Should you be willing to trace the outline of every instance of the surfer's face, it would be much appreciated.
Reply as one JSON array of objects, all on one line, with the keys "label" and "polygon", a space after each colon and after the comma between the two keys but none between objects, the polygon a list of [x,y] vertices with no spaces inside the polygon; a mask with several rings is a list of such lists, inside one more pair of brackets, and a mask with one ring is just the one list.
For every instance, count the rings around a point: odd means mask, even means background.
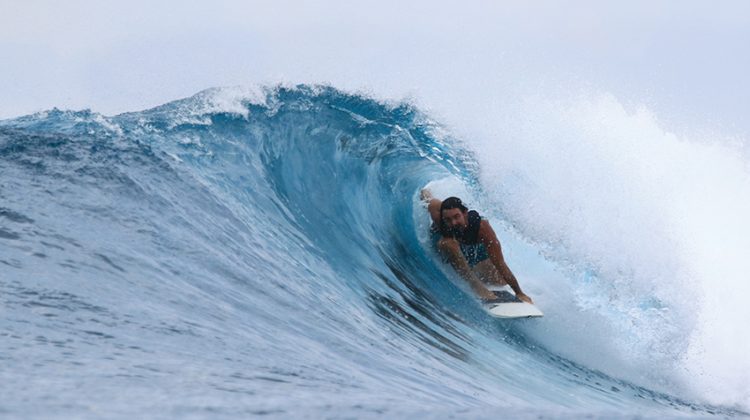
[{"label": "surfer's face", "polygon": [[466,215],[467,213],[463,212],[458,207],[453,209],[446,209],[442,211],[442,219],[445,225],[451,232],[458,233],[462,233],[467,226],[467,220]]}]

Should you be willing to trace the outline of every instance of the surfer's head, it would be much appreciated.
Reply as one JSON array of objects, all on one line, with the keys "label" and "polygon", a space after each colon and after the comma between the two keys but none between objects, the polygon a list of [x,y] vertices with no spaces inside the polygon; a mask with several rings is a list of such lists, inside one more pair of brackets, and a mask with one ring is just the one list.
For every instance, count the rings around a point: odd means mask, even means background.
[{"label": "surfer's head", "polygon": [[441,218],[441,230],[444,235],[449,235],[455,237],[461,237],[468,224],[468,208],[464,206],[460,198],[454,197],[449,197],[442,202],[440,210]]}]

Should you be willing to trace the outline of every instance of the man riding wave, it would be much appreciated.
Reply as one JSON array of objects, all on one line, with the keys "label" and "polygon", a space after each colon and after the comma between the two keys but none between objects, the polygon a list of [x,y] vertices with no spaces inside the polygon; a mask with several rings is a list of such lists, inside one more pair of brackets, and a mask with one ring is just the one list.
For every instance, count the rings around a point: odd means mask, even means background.
[{"label": "man riding wave", "polygon": [[486,287],[490,285],[509,285],[521,301],[532,303],[532,299],[523,293],[515,277],[505,262],[499,241],[489,222],[481,217],[479,213],[464,206],[458,197],[450,197],[442,201],[433,197],[429,189],[422,189],[420,196],[427,204],[432,221],[431,234],[432,241],[440,253],[459,274],[463,278],[468,282],[472,290],[484,301],[490,301],[496,298],[495,294]]}]

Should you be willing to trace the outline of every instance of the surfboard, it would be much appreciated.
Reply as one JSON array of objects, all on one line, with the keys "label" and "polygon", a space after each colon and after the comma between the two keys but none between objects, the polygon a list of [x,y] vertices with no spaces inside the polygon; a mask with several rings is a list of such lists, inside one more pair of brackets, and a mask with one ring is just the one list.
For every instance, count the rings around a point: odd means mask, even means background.
[{"label": "surfboard", "polygon": [[520,301],[515,295],[503,287],[504,288],[490,288],[495,294],[498,297],[490,303],[483,303],[482,306],[493,317],[509,319],[518,318],[543,317],[543,313],[535,305]]}]

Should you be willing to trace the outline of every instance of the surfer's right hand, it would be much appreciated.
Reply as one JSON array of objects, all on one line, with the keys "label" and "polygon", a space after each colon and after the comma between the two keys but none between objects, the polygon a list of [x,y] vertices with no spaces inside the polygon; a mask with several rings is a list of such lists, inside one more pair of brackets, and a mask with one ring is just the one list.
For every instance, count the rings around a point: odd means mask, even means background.
[{"label": "surfer's right hand", "polygon": [[533,304],[533,302],[531,298],[523,293],[519,293],[515,295],[518,299],[524,302],[531,304]]}]

